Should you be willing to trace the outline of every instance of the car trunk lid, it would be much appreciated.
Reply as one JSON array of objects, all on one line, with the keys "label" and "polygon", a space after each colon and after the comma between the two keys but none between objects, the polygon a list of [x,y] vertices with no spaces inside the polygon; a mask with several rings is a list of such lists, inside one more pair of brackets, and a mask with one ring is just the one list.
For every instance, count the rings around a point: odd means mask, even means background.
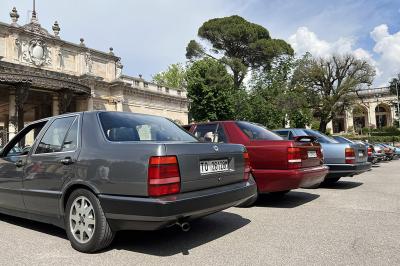
[{"label": "car trunk lid", "polygon": [[244,160],[243,153],[245,150],[242,145],[232,144],[202,143],[180,143],[178,144],[172,143],[170,144],[165,144],[166,155],[175,155],[178,161],[181,181],[181,192],[187,192],[215,187],[243,181],[244,179]]}]

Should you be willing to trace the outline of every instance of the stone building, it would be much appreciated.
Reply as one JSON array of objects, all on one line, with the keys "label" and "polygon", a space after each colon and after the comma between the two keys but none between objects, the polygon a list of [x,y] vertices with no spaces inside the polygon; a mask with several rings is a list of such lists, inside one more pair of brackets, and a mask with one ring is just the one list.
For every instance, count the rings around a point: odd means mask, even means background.
[{"label": "stone building", "polygon": [[327,128],[333,133],[339,133],[356,132],[361,133],[362,129],[367,128],[371,129],[393,126],[396,119],[398,119],[397,114],[397,96],[390,93],[390,89],[386,86],[381,88],[372,88],[358,91],[358,95],[360,99],[350,110],[347,110],[340,115],[336,116],[331,123],[329,123]]},{"label": "stone building", "polygon": [[107,52],[99,51],[86,46],[83,39],[77,44],[60,39],[60,26],[55,22],[50,33],[39,24],[35,9],[29,24],[23,25],[18,24],[19,15],[15,7],[10,13],[11,24],[0,22],[0,147],[28,122],[45,117],[68,112],[91,110],[103,110],[124,111],[159,115],[167,117],[180,123],[188,123],[188,102],[185,90],[165,87],[148,82],[141,77],[133,77],[122,74],[121,58],[115,55],[112,48]]}]

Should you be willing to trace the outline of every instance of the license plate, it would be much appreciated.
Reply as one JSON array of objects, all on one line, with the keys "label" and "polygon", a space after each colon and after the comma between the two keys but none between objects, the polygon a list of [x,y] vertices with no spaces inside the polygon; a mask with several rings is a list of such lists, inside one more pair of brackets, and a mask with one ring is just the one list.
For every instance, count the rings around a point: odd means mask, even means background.
[{"label": "license plate", "polygon": [[364,154],[361,150],[359,153],[359,157],[363,157],[364,155]]},{"label": "license plate", "polygon": [[317,158],[317,154],[316,151],[308,151],[308,158]]},{"label": "license plate", "polygon": [[228,160],[226,159],[222,159],[224,160],[214,160],[200,161],[200,173],[202,174],[215,173],[220,172],[224,172],[229,170]]}]

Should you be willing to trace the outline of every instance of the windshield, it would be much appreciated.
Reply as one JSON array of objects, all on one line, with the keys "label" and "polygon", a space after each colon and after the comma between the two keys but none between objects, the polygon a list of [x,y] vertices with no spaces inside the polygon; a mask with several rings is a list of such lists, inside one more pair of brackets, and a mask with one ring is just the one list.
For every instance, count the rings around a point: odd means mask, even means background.
[{"label": "windshield", "polygon": [[170,120],[162,117],[138,114],[115,112],[101,112],[99,116],[103,130],[108,140],[113,141],[183,141],[198,142],[198,140],[196,139]]},{"label": "windshield", "polygon": [[260,125],[247,122],[239,121],[240,122],[236,122],[236,123],[240,129],[249,139],[254,140],[283,140],[283,138],[275,133],[268,130],[264,127]]},{"label": "windshield", "polygon": [[303,129],[303,130],[307,135],[316,137],[318,141],[318,142],[323,143],[339,143],[339,142],[317,131],[312,130],[308,129]]}]

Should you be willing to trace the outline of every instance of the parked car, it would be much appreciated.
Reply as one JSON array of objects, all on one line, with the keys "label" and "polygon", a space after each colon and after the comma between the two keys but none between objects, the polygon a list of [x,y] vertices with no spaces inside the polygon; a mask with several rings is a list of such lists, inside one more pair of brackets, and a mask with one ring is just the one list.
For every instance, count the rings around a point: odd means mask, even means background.
[{"label": "parked car", "polygon": [[331,137],[340,143],[347,143],[351,144],[358,143],[365,145],[365,146],[367,149],[368,158],[368,162],[372,162],[370,163],[375,164],[379,161],[378,157],[374,151],[373,145],[370,144],[362,141],[360,140],[351,140],[342,136],[333,136]]},{"label": "parked car", "polygon": [[367,149],[363,144],[355,143],[341,143],[315,130],[309,129],[286,128],[284,129],[275,130],[279,135],[284,137],[287,139],[293,139],[298,136],[306,135],[315,137],[322,147],[324,158],[324,163],[330,168],[329,173],[326,178],[326,183],[333,183],[338,181],[342,177],[349,176],[353,176],[369,170],[371,169],[371,163],[367,161]]},{"label": "parked car", "polygon": [[393,150],[389,147],[384,144],[380,143],[376,144],[375,145],[381,148],[383,153],[385,154],[386,160],[386,161],[390,161],[393,160],[393,159],[395,155]]},{"label": "parked car", "polygon": [[[252,169],[252,173],[257,183],[258,193],[267,193],[284,194],[293,189],[301,187],[316,187],[322,182],[328,172],[328,168],[323,165],[322,153],[319,144],[313,141],[315,139],[308,137],[298,138],[294,140],[286,140],[262,126],[257,124],[243,121],[218,121],[214,122],[194,124],[184,127],[201,140],[216,143],[235,143],[245,145],[250,155],[250,164]],[[252,204],[251,200],[248,204]]]},{"label": "parked car", "polygon": [[397,159],[400,154],[400,150],[397,148],[391,145],[384,143],[379,144],[385,148],[385,149],[389,149],[388,153],[391,158],[393,159]]},{"label": "parked car", "polygon": [[[16,135],[4,148],[0,156],[0,212],[52,224],[64,228],[73,247],[82,252],[93,252],[107,247],[112,241],[117,230],[154,230],[178,224],[184,231],[190,229],[189,221],[242,203],[256,195],[256,185],[250,173],[248,153],[243,145],[215,143],[202,143],[172,122],[165,118],[147,115],[118,112],[95,111],[62,115],[33,122]],[[36,137],[32,147],[18,154],[11,154],[12,149],[19,146],[32,131]]]},{"label": "parked car", "polygon": [[384,151],[383,147],[379,145],[375,144],[373,144],[374,148],[375,151],[378,159],[382,161],[386,161],[389,160]]}]

